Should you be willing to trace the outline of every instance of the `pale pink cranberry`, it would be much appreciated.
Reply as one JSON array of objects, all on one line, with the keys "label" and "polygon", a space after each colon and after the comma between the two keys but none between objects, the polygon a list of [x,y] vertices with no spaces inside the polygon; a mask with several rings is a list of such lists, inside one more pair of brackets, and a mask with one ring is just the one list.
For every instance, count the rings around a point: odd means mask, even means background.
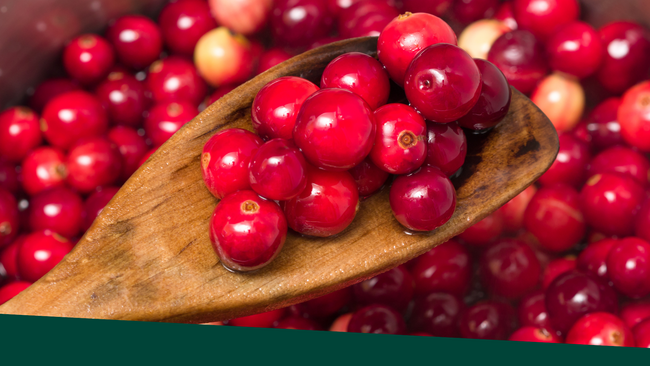
[{"label": "pale pink cranberry", "polygon": [[489,50],[494,42],[502,35],[512,30],[504,23],[493,19],[482,19],[468,25],[458,37],[458,46],[465,50],[473,58],[487,59]]},{"label": "pale pink cranberry", "polygon": [[243,36],[239,34],[233,34],[230,30],[225,27],[220,27],[206,33],[201,37],[196,45],[194,53],[194,63],[201,76],[213,87],[220,87],[224,85],[243,83],[251,77],[255,68],[254,55],[251,48],[251,43]]},{"label": "pale pink cranberry", "polygon": [[574,128],[580,120],[584,111],[585,103],[585,96],[583,88],[576,79],[558,73],[554,73],[544,78],[534,90],[531,95],[531,99],[552,122],[557,131],[562,132],[567,132]]}]

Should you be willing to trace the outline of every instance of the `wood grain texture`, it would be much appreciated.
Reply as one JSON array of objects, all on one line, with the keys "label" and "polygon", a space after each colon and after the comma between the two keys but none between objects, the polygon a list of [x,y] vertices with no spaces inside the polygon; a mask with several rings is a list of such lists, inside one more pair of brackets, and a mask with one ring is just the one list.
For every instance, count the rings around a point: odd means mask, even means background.
[{"label": "wood grain texture", "polygon": [[458,196],[457,211],[448,223],[431,233],[406,233],[391,214],[387,189],[363,202],[354,222],[346,231],[334,238],[316,239],[290,234],[280,255],[268,266],[254,273],[241,274],[228,272],[219,262],[208,238],[208,222],[217,202],[206,189],[201,179],[200,156],[204,143],[220,129],[237,127],[250,129],[250,106],[258,90],[271,80],[284,75],[302,76],[316,81],[329,61],[340,54],[355,51],[375,55],[377,38],[360,38],[331,44],[298,56],[251,80],[209,107],[170,139],[130,179],[107,206],[73,251],[53,270],[28,289],[0,307],[0,313],[94,318],[197,323],[229,319],[291,305],[361,281],[409,260],[456,235],[505,203],[538,178],[553,162],[559,147],[557,135],[550,121],[525,97],[514,89],[510,112],[500,125],[486,134],[470,136],[468,157],[459,177],[455,179]]}]

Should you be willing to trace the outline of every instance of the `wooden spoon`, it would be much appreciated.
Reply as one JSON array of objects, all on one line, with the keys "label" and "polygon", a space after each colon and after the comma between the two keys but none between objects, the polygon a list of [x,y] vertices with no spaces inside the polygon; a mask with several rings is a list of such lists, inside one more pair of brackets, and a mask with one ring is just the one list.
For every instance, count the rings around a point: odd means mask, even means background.
[{"label": "wooden spoon", "polygon": [[431,233],[408,233],[392,216],[386,189],[363,202],[354,223],[344,232],[334,238],[316,239],[290,234],[280,255],[268,266],[254,273],[231,273],[221,265],[209,242],[208,223],[217,202],[204,186],[201,175],[200,157],[204,143],[219,130],[237,127],[250,129],[250,106],[259,89],[272,80],[285,75],[302,76],[318,83],[322,71],[330,60],[344,53],[355,51],[376,55],[377,37],[342,41],[307,52],[271,69],[241,86],[206,109],[171,138],[125,184],[69,255],[47,275],[0,308],[0,313],[51,316],[197,323],[224,320],[283,307],[325,294],[371,277],[407,261],[450,239],[498,208],[535,181],[553,163],[559,148],[558,137],[552,124],[529,99],[513,89],[510,111],[502,123],[486,134],[468,136],[469,152],[460,176],[454,180],[458,199],[455,214],[448,223]]}]

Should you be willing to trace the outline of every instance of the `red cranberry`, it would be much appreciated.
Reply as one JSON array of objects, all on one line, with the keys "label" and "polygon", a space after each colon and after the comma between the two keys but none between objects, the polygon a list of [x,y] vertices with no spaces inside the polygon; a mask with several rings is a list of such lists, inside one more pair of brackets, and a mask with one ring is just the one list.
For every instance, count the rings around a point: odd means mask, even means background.
[{"label": "red cranberry", "polygon": [[323,46],[336,42],[343,40],[343,38],[341,37],[335,36],[333,37],[327,37],[319,39],[311,43],[311,44],[308,48],[308,50],[310,50]]},{"label": "red cranberry", "polygon": [[279,138],[268,141],[262,145],[257,151],[250,162],[249,169],[250,184],[252,189],[260,195],[268,199],[281,201],[288,200],[297,196],[306,188],[306,177],[307,163],[301,152],[296,148],[292,141]]},{"label": "red cranberry", "polygon": [[621,133],[621,127],[617,118],[617,113],[621,102],[620,98],[608,98],[596,106],[589,115],[586,127],[589,134],[591,144],[594,149],[599,151],[610,147],[624,143]]},{"label": "red cranberry", "polygon": [[443,124],[432,122],[427,122],[427,157],[425,161],[426,165],[437,167],[448,176],[453,174],[460,169],[464,163],[467,152],[467,140],[464,131],[458,124],[454,123]]},{"label": "red cranberry", "polygon": [[306,318],[295,316],[290,316],[279,321],[273,328],[282,329],[307,330],[313,330],[311,331],[319,330],[323,330],[318,323]]},{"label": "red cranberry", "polygon": [[59,187],[38,194],[33,197],[30,202],[29,213],[29,220],[31,231],[50,230],[66,237],[75,237],[81,230],[83,207],[83,201],[79,195],[67,188]]},{"label": "red cranberry", "polygon": [[292,54],[280,48],[275,47],[264,51],[260,56],[257,68],[255,74],[258,75],[283,62],[289,60],[294,56]]},{"label": "red cranberry", "polygon": [[346,287],[344,288],[316,298],[307,301],[297,305],[298,311],[305,316],[311,318],[320,318],[327,317],[336,313],[348,304],[352,296],[352,287]]},{"label": "red cranberry", "polygon": [[276,79],[267,84],[259,91],[254,100],[251,111],[251,116],[253,127],[258,134],[265,140],[276,138],[292,139],[297,117],[306,99],[320,89],[317,86],[308,80],[302,78],[289,76]]},{"label": "red cranberry", "polygon": [[141,15],[127,15],[119,18],[108,28],[106,35],[107,39],[112,43],[115,48],[117,56],[121,63],[135,69],[141,69],[145,68],[158,59],[162,49],[162,38],[161,29],[150,19]]},{"label": "red cranberry", "polygon": [[580,197],[582,212],[588,224],[607,235],[617,235],[624,236],[632,234],[634,227],[634,218],[645,195],[644,188],[633,179],[627,176],[605,173],[592,176],[583,187]]},{"label": "red cranberry", "polygon": [[352,52],[341,55],[330,62],[323,72],[320,85],[321,88],[341,88],[349,90],[361,97],[367,102],[373,111],[387,103],[390,91],[390,83],[388,75],[381,64],[374,58],[365,54],[357,52]]},{"label": "red cranberry", "polygon": [[147,88],[152,94],[154,101],[158,103],[165,102],[182,101],[186,101],[198,106],[206,95],[207,91],[207,86],[194,66],[192,62],[180,57],[170,57],[163,60],[159,60],[153,63],[149,68],[149,73],[147,77]]},{"label": "red cranberry", "polygon": [[501,3],[496,12],[493,18],[499,21],[506,25],[510,30],[514,30],[518,29],[518,25],[514,17],[514,9],[512,1],[506,1]]},{"label": "red cranberry", "polygon": [[157,148],[152,148],[154,149],[149,150],[143,157],[140,161],[139,165],[142,166],[151,156],[152,155],[156,152]]},{"label": "red cranberry", "polygon": [[102,210],[117,193],[120,188],[114,187],[106,187],[101,190],[94,193],[88,197],[84,204],[83,219],[82,229],[84,232],[88,230]]},{"label": "red cranberry", "polygon": [[59,96],[50,101],[44,109],[41,121],[41,128],[47,141],[53,146],[62,149],[68,149],[75,143],[82,138],[99,136],[105,133],[108,126],[108,119],[106,111],[102,106],[98,99],[93,95],[83,91],[74,91]]},{"label": "red cranberry", "polygon": [[632,298],[642,298],[650,293],[650,244],[642,239],[630,237],[618,241],[609,252],[606,260],[608,275],[614,286],[620,293]]},{"label": "red cranberry", "polygon": [[548,287],[545,294],[545,304],[553,328],[561,332],[565,332],[569,330],[578,319],[584,315],[595,312],[604,311],[615,313],[618,311],[618,306],[616,294],[613,289],[593,275],[573,270],[564,273],[557,277]]},{"label": "red cranberry", "polygon": [[210,84],[215,87],[220,87],[224,85],[237,84],[245,82],[252,74],[255,68],[255,54],[250,42],[245,37],[240,34],[236,34],[224,27],[220,27],[210,31],[201,37],[195,48],[194,57],[194,62],[197,69],[203,78]]},{"label": "red cranberry", "polygon": [[31,286],[31,282],[20,281],[16,281],[18,282],[13,282],[1,287],[0,288],[0,305],[1,305],[8,301],[30,286]]},{"label": "red cranberry", "polygon": [[447,222],[454,213],[456,206],[456,193],[453,184],[442,171],[434,167],[424,167],[410,175],[398,177],[392,184],[389,198],[392,211],[397,221],[407,228],[414,231],[432,231]]},{"label": "red cranberry", "polygon": [[584,272],[589,272],[597,276],[604,281],[609,281],[606,259],[613,246],[617,243],[617,239],[604,239],[593,242],[580,252],[576,263],[578,269]]},{"label": "red cranberry", "polygon": [[392,5],[385,1],[377,0],[366,0],[357,2],[346,9],[342,10],[338,18],[338,27],[339,33],[343,39],[370,36],[379,36],[382,30],[394,19],[399,15],[398,10]]},{"label": "red cranberry", "polygon": [[570,249],[582,239],[586,232],[585,218],[580,208],[580,197],[577,191],[568,185],[557,184],[552,186],[541,188],[530,201],[524,215],[524,226],[538,241],[543,248],[550,251],[559,253]]},{"label": "red cranberry", "polygon": [[10,243],[15,239],[19,232],[19,215],[18,206],[16,200],[12,194],[4,189],[0,189],[0,248]]},{"label": "red cranberry", "polygon": [[463,23],[467,24],[481,19],[490,18],[494,15],[499,4],[499,0],[456,0],[453,5],[452,12],[456,19]]},{"label": "red cranberry", "polygon": [[333,89],[321,89],[305,100],[297,117],[293,136],[296,144],[303,152],[308,161],[317,167],[327,169],[349,169],[360,163],[370,152],[375,141],[376,126],[375,117],[368,105],[362,98],[347,90],[343,89],[331,88]]},{"label": "red cranberry", "polygon": [[533,91],[531,95],[531,101],[538,106],[541,111],[548,117],[558,132],[567,132],[573,130],[580,121],[584,111],[585,101],[585,95],[584,90],[578,80],[571,76],[557,72],[542,79]]},{"label": "red cranberry", "polygon": [[616,146],[603,151],[592,160],[588,171],[590,176],[597,174],[610,173],[617,173],[627,175],[635,179],[638,183],[644,187],[648,185],[650,177],[650,161],[642,154],[632,149],[621,146]]},{"label": "red cranberry", "polygon": [[498,38],[493,44],[488,54],[488,60],[497,66],[504,74],[511,85],[523,93],[529,93],[534,89],[538,82],[542,80],[547,73],[548,69],[545,53],[543,45],[532,33],[522,30],[516,30],[505,34]]},{"label": "red cranberry", "polygon": [[347,313],[340,316],[334,321],[329,329],[329,331],[338,332],[347,332],[348,326],[353,314],[351,313]]},{"label": "red cranberry", "polygon": [[41,144],[42,140],[38,116],[31,110],[25,107],[11,107],[0,114],[0,157],[13,162],[21,162],[29,152]]},{"label": "red cranberry", "polygon": [[512,334],[507,340],[514,341],[532,342],[545,343],[562,343],[560,338],[556,335],[550,332],[543,328],[538,328],[530,326],[526,326],[519,329]]},{"label": "red cranberry", "polygon": [[587,173],[587,166],[591,159],[591,155],[588,145],[569,134],[560,134],[559,139],[560,148],[557,157],[551,166],[539,179],[539,183],[545,186],[548,186],[560,183],[571,185],[575,188],[581,187],[585,180]]},{"label": "red cranberry", "polygon": [[650,348],[650,320],[645,320],[634,327],[633,332],[636,347],[645,348]]},{"label": "red cranberry", "polygon": [[388,334],[401,335],[406,334],[406,325],[401,315],[393,309],[387,306],[378,304],[374,304],[363,308],[355,312],[352,317],[348,326],[348,332],[360,333],[383,334]]},{"label": "red cranberry", "polygon": [[540,40],[545,41],[559,29],[563,25],[569,23],[578,19],[580,14],[579,3],[575,0],[515,0],[513,3],[513,9],[515,18],[520,29],[529,30]]},{"label": "red cranberry", "polygon": [[424,297],[416,299],[412,313],[409,322],[409,330],[414,331],[421,331],[437,337],[455,337],[459,336],[457,324],[461,313],[464,308],[463,302],[456,296],[448,293],[440,292],[433,292]]},{"label": "red cranberry", "polygon": [[325,171],[308,166],[307,173],[307,184],[305,189],[296,197],[282,203],[289,226],[300,234],[319,237],[328,237],[339,233],[346,229],[353,221],[359,206],[359,196],[355,181],[349,173],[345,171],[341,172]]},{"label": "red cranberry", "polygon": [[649,318],[650,318],[650,301],[646,300],[647,301],[640,301],[629,303],[625,305],[621,308],[620,317],[628,328],[632,329],[638,324]]},{"label": "red cranberry", "polygon": [[496,126],[505,116],[509,110],[511,95],[509,84],[503,73],[493,64],[485,60],[479,59],[474,60],[481,74],[482,83],[480,96],[472,109],[464,116],[459,119],[458,123],[463,127],[475,130],[484,130]]},{"label": "red cranberry", "polygon": [[489,246],[482,255],[480,261],[480,266],[481,278],[487,289],[496,295],[511,299],[517,299],[533,289],[538,284],[541,271],[540,265],[532,249],[524,242],[514,239],[504,239]]},{"label": "red cranberry", "polygon": [[636,85],[625,92],[617,113],[617,118],[620,124],[622,138],[629,144],[645,152],[650,152],[650,81],[646,81]]},{"label": "red cranberry", "polygon": [[428,13],[439,17],[445,14],[452,4],[454,0],[403,0],[403,7],[405,11],[413,13]]},{"label": "red cranberry", "polygon": [[506,232],[515,233],[523,228],[524,216],[527,206],[537,192],[537,188],[533,185],[531,185],[512,199],[498,210],[502,213],[503,221],[503,227]]},{"label": "red cranberry", "polygon": [[34,93],[29,100],[29,106],[38,113],[41,113],[46,104],[51,100],[60,95],[72,91],[81,90],[81,87],[75,82],[69,79],[61,78],[54,78],[43,81],[36,87]]},{"label": "red cranberry", "polygon": [[197,107],[190,103],[183,101],[178,102],[164,102],[156,105],[149,110],[149,114],[144,122],[144,128],[148,137],[150,137],[155,146],[159,146],[163,144],[183,126],[194,118],[198,113]]},{"label": "red cranberry", "polygon": [[[412,106],[416,108],[426,119],[441,123],[446,123],[454,121],[467,114],[477,102],[481,94],[481,74],[477,65],[471,57],[463,50],[456,46],[448,44],[437,44],[428,47],[422,51],[414,58],[405,75],[404,82],[405,93]],[[449,65],[454,65],[452,69]]]},{"label": "red cranberry", "polygon": [[507,338],[513,319],[509,306],[505,304],[493,301],[485,301],[474,305],[467,309],[460,317],[459,326],[460,333],[463,338],[481,339],[504,340]]},{"label": "red cranberry", "polygon": [[566,338],[566,343],[573,344],[634,347],[634,338],[632,332],[624,323],[621,319],[612,314],[604,312],[596,312],[584,316],[576,321],[569,331]]},{"label": "red cranberry", "polygon": [[243,327],[270,328],[283,317],[286,312],[286,307],[281,309],[273,310],[271,311],[238,318],[233,319],[228,321],[228,325]]},{"label": "red cranberry", "polygon": [[144,113],[148,106],[148,101],[145,96],[145,88],[142,82],[138,80],[130,74],[122,72],[111,72],[105,81],[100,84],[94,92],[106,110],[109,118],[112,123],[116,125],[123,125],[133,127],[138,127],[142,122]]},{"label": "red cranberry", "polygon": [[210,0],[209,2],[212,13],[216,20],[221,24],[236,32],[248,35],[256,33],[260,31],[265,27],[273,7],[273,0],[241,0],[237,1],[225,0]]},{"label": "red cranberry", "polygon": [[21,278],[27,281],[34,282],[38,280],[53,268],[72,250],[73,246],[68,240],[61,236],[50,231],[38,231],[27,236],[18,250],[17,260],[19,273]]},{"label": "red cranberry", "polygon": [[99,187],[110,185],[117,181],[122,169],[122,160],[117,146],[106,138],[92,138],[81,142],[71,149],[67,157],[66,163],[68,171],[67,181],[70,186],[83,193],[89,193]]},{"label": "red cranberry", "polygon": [[413,278],[407,270],[400,266],[369,279],[354,285],[353,290],[356,301],[359,305],[364,306],[375,304],[381,304],[386,305],[402,313],[406,310],[413,296],[414,286]]},{"label": "red cranberry", "polygon": [[140,136],[137,131],[129,127],[120,126],[112,129],[108,132],[108,139],[116,145],[122,157],[122,169],[120,177],[120,181],[125,181],[139,168],[141,159],[149,150],[144,137]]},{"label": "red cranberry", "polygon": [[635,218],[634,228],[634,232],[636,236],[647,241],[650,241],[650,198],[646,198],[642,204],[640,209]]},{"label": "red cranberry", "polygon": [[17,167],[13,165],[15,164],[0,161],[0,189],[4,189],[14,194],[18,193],[20,186],[19,175],[17,171]]},{"label": "red cranberry", "polygon": [[115,61],[115,54],[109,42],[104,38],[94,34],[84,34],[71,41],[64,49],[62,58],[64,66],[68,74],[73,78],[86,85],[90,85],[100,81],[108,74]]},{"label": "red cranberry", "polygon": [[542,274],[542,288],[545,289],[551,284],[553,280],[563,273],[572,270],[576,269],[577,263],[575,256],[567,256],[562,258],[558,258],[550,261],[546,266]]},{"label": "red cranberry", "polygon": [[458,238],[470,245],[479,247],[488,245],[499,237],[503,231],[503,216],[501,212],[497,210],[467,229],[462,233],[458,235]]},{"label": "red cranberry", "polygon": [[389,178],[390,174],[376,166],[369,157],[348,171],[356,182],[360,197],[368,197],[381,189]]},{"label": "red cranberry", "polygon": [[380,34],[377,48],[379,61],[384,65],[392,80],[400,86],[403,86],[406,72],[415,56],[426,47],[438,43],[447,43],[457,45],[456,35],[446,22],[434,15],[423,13],[407,13],[398,17],[389,23]]},{"label": "red cranberry", "polygon": [[547,49],[550,65],[553,70],[563,72],[580,78],[584,78],[594,73],[600,65],[603,54],[603,50],[599,35],[589,24],[579,21],[575,21],[559,27],[555,33],[550,38],[547,43]]},{"label": "red cranberry", "polygon": [[460,297],[464,296],[469,288],[472,272],[470,254],[464,246],[452,240],[451,240],[435,247],[416,259],[413,267],[411,271],[415,284],[415,291],[416,295],[425,295],[435,292],[446,292]]},{"label": "red cranberry", "polygon": [[207,2],[202,0],[185,0],[181,1],[168,3],[162,10],[157,21],[160,26],[163,40],[168,49],[175,53],[188,56],[192,56],[196,45],[199,39],[207,32],[217,27],[216,23],[210,12],[210,9]]},{"label": "red cranberry", "polygon": [[458,46],[467,51],[470,56],[475,59],[486,59],[489,51],[494,41],[502,35],[512,30],[500,21],[492,19],[483,19],[472,23],[466,27],[458,37]]},{"label": "red cranberry", "polygon": [[611,92],[616,93],[621,93],[638,82],[644,79],[650,66],[650,38],[645,28],[638,24],[627,21],[616,21],[607,24],[598,30],[605,53],[601,65],[596,74],[597,79],[601,85]]},{"label": "red cranberry", "polygon": [[65,155],[59,149],[48,147],[41,147],[34,150],[24,159],[22,164],[23,188],[30,195],[34,195],[47,189],[64,185],[68,173],[65,164]]},{"label": "red cranberry", "polygon": [[227,85],[218,88],[211,94],[207,100],[206,105],[207,106],[208,106],[214,103],[218,100],[232,91],[237,88],[237,85]]},{"label": "red cranberry", "polygon": [[279,44],[291,46],[305,46],[315,39],[321,38],[328,34],[332,27],[333,21],[327,5],[327,0],[276,0],[270,19],[271,31],[274,40]]},{"label": "red cranberry", "polygon": [[548,314],[545,303],[545,296],[544,291],[540,290],[533,292],[526,296],[520,301],[518,309],[518,318],[521,326],[528,326],[546,329],[547,331],[552,331]]}]

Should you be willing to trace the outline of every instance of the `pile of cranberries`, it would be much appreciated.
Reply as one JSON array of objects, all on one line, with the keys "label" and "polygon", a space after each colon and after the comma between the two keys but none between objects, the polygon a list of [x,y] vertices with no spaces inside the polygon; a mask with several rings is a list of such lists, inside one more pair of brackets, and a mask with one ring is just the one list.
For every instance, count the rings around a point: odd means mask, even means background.
[{"label": "pile of cranberries", "polygon": [[[253,132],[229,129],[214,136],[206,146],[201,161],[207,188],[220,199],[209,231],[224,265],[238,271],[252,270],[271,261],[280,249],[289,229],[313,237],[336,235],[352,223],[360,201],[387,186],[396,220],[412,231],[431,230],[445,222],[454,210],[454,192],[449,180],[465,161],[466,133],[479,133],[497,125],[508,108],[508,83],[531,98],[552,121],[560,135],[560,151],[554,164],[534,185],[456,238],[403,265],[358,284],[294,306],[219,323],[240,326],[644,347],[650,347],[650,37],[647,29],[631,21],[615,21],[597,29],[582,20],[577,0],[179,0],[166,4],[155,20],[135,14],[113,20],[103,34],[82,34],[65,45],[58,70],[30,92],[23,104],[0,112],[0,303],[7,301],[51,270],[73,247],[118,189],[159,146],[207,106],[250,78],[306,50],[350,37],[379,36],[378,59],[355,53],[342,55],[327,66],[319,85],[295,77],[276,79],[261,90],[252,109]],[[391,99],[395,88],[403,88],[409,104]]]}]

